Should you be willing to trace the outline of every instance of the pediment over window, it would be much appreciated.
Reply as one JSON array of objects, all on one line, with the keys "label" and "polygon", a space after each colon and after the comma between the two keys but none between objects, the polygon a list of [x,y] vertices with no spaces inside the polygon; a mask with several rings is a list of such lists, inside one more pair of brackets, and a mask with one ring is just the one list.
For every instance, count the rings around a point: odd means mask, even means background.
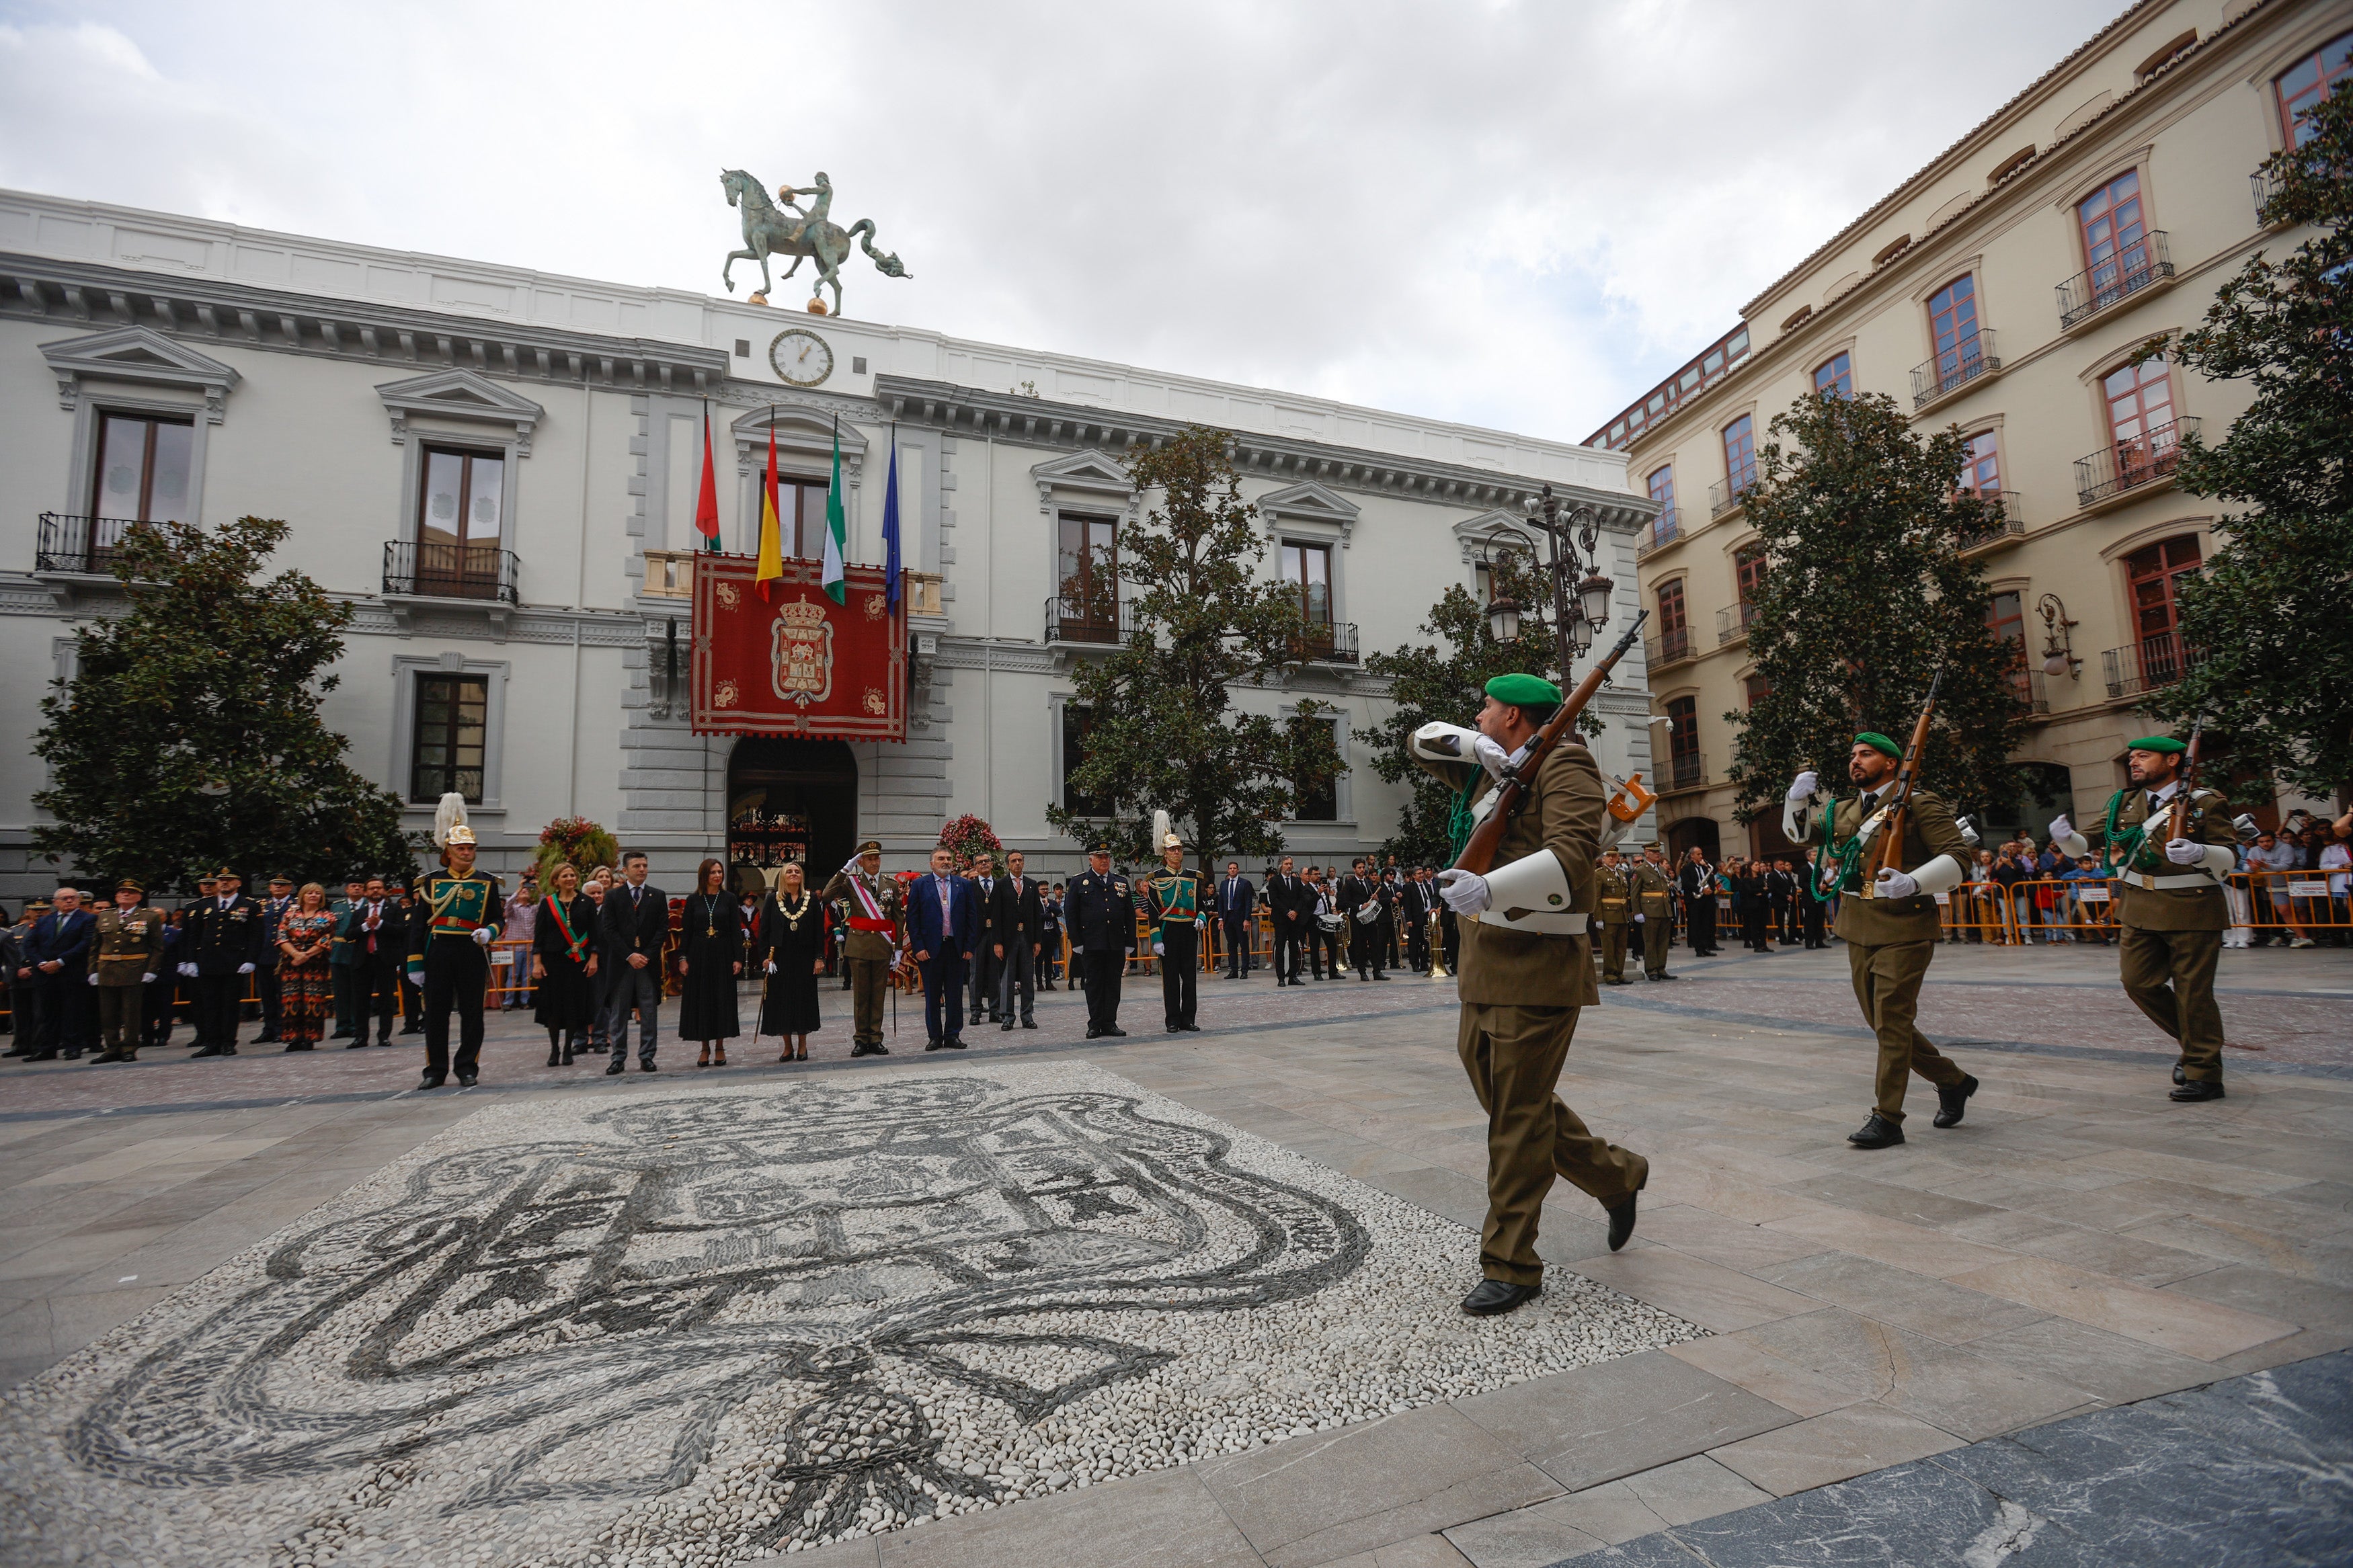
[{"label": "pediment over window", "polygon": [[407,419],[417,415],[478,421],[512,430],[518,456],[528,456],[533,429],[546,413],[540,405],[471,370],[451,369],[378,385],[376,390],[390,416],[393,444],[405,443]]},{"label": "pediment over window", "polygon": [[1361,508],[1320,483],[1307,481],[1280,489],[1259,497],[1254,503],[1271,538],[1284,525],[1312,524],[1332,532],[1345,549]]},{"label": "pediment over window", "polygon": [[1051,513],[1057,491],[1099,504],[1116,506],[1133,517],[1137,497],[1134,479],[1125,465],[1100,449],[1091,448],[1034,465],[1030,471],[1038,488],[1041,510]]},{"label": "pediment over window", "polygon": [[1466,562],[1498,550],[1514,550],[1533,555],[1536,551],[1536,542],[1515,513],[1498,509],[1459,521],[1451,526]]},{"label": "pediment over window", "polygon": [[[773,427],[780,460],[789,461],[796,474],[826,470],[830,463],[837,426],[833,416],[797,405],[780,404],[757,407],[736,417],[728,427],[736,447],[740,476],[764,471],[769,435]],[[867,441],[853,426],[845,422],[838,426],[846,485],[855,485],[860,479]]]},{"label": "pediment over window", "polygon": [[218,424],[224,418],[226,395],[242,381],[240,372],[142,325],[41,345],[41,353],[58,380],[61,405],[70,411],[78,405],[83,379],[185,388],[202,393],[208,423]]}]

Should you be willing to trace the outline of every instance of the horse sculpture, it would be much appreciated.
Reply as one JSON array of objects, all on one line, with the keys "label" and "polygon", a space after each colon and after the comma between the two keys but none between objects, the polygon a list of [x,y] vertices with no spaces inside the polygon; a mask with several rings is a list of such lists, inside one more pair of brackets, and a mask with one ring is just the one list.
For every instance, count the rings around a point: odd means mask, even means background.
[{"label": "horse sculpture", "polygon": [[[815,258],[818,272],[812,289],[812,307],[821,310],[824,288],[829,285],[833,291],[832,314],[840,315],[842,298],[838,268],[849,257],[853,236],[880,272],[892,277],[910,276],[895,254],[877,251],[872,243],[876,226],[862,217],[846,230],[828,219],[832,190],[828,175],[819,171],[808,188],[780,187],[781,208],[771,203],[760,181],[743,170],[724,170],[721,179],[729,205],[742,209],[744,248],[730,252],[723,269],[723,282],[733,292],[732,268],[734,259],[756,260],[762,268],[763,285],[759,303],[772,286],[768,264],[770,255],[786,255],[795,258],[784,276],[789,279],[804,258]],[[806,213],[792,199],[803,195],[813,198]]]}]

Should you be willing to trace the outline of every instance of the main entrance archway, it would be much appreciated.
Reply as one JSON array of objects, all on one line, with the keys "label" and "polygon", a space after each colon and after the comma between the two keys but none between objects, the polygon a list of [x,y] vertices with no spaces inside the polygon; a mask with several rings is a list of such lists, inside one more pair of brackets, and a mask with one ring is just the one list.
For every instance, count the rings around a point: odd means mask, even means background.
[{"label": "main entrance archway", "polygon": [[855,842],[858,771],[851,747],[842,741],[748,736],[738,741],[729,754],[727,785],[728,859],[736,875],[746,865],[767,870],[791,860],[802,860],[818,885],[848,860]]}]

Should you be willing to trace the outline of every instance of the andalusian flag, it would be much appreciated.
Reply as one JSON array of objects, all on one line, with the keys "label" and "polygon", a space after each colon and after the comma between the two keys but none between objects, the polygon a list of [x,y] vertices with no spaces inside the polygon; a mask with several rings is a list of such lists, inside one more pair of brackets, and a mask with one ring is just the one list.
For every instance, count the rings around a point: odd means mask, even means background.
[{"label": "andalusian flag", "polygon": [[763,487],[760,527],[754,583],[764,601],[771,597],[770,584],[783,576],[776,438],[772,409],[767,465]]},{"label": "andalusian flag", "polygon": [[823,554],[822,583],[825,591],[838,605],[846,604],[846,519],[841,500],[842,482],[838,418],[834,426],[831,480],[827,498],[827,531]]}]

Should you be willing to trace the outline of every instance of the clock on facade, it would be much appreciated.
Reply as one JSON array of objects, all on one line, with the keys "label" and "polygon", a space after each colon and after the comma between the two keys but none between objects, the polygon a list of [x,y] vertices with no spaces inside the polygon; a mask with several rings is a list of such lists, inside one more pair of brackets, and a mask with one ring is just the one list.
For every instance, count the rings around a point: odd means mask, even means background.
[{"label": "clock on facade", "polygon": [[776,373],[786,383],[811,388],[827,381],[834,363],[831,349],[820,336],[806,329],[795,328],[780,332],[770,344],[769,356]]}]

